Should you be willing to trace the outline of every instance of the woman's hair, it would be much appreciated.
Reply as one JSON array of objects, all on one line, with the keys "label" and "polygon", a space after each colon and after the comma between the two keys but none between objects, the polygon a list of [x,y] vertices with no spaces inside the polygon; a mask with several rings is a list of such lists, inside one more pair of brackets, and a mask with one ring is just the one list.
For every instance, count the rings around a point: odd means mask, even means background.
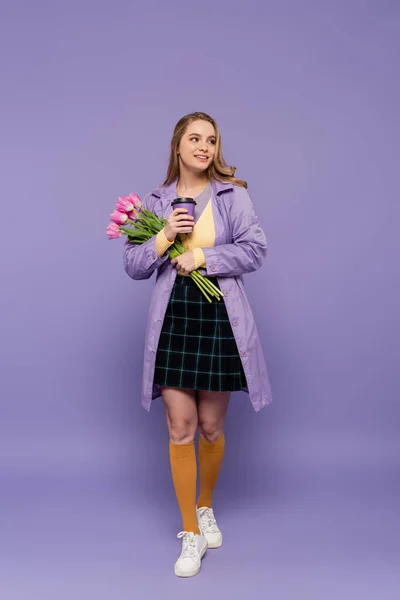
[{"label": "woman's hair", "polygon": [[221,136],[216,121],[210,116],[202,112],[193,112],[181,118],[175,126],[171,142],[171,150],[166,178],[162,186],[168,185],[177,179],[179,175],[179,160],[177,152],[180,141],[189,124],[197,120],[203,120],[212,124],[215,130],[216,139],[215,150],[213,161],[207,169],[207,173],[209,180],[215,179],[224,183],[230,183],[247,188],[247,182],[235,177],[236,168],[228,165],[225,161],[222,154],[222,143]]}]

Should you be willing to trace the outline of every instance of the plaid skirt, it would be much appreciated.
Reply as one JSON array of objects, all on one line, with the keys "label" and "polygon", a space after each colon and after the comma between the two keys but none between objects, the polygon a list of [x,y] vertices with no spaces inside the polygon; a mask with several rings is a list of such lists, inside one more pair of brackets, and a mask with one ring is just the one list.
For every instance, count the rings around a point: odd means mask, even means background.
[{"label": "plaid skirt", "polygon": [[[224,301],[213,299],[211,303],[205,298],[191,277],[177,275],[167,308],[156,355],[154,382],[160,385],[198,390],[221,391],[236,391],[246,387],[246,379]],[[209,277],[211,281],[219,287],[217,279]]]}]

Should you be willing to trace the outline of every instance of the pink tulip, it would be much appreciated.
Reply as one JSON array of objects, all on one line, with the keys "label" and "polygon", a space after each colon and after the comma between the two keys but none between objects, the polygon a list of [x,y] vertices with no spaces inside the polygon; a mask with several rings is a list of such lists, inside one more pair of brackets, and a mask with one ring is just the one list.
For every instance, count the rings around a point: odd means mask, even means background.
[{"label": "pink tulip", "polygon": [[121,225],[125,223],[128,219],[128,217],[126,213],[118,210],[114,210],[111,214],[110,216],[112,221],[118,225]]},{"label": "pink tulip", "polygon": [[106,233],[109,239],[116,239],[122,236],[123,235],[119,228],[119,227],[116,223],[112,222],[108,226],[106,230]]},{"label": "pink tulip", "polygon": [[140,197],[137,194],[131,193],[128,196],[128,198],[131,200],[135,207],[139,206],[141,205],[141,201]]},{"label": "pink tulip", "polygon": [[119,197],[118,201],[116,205],[116,209],[122,212],[129,213],[137,209],[141,205],[141,201],[139,196],[132,193],[125,197]]},{"label": "pink tulip", "polygon": [[132,211],[134,207],[132,202],[126,197],[119,197],[118,201],[116,204],[116,209],[122,212],[128,212]]}]

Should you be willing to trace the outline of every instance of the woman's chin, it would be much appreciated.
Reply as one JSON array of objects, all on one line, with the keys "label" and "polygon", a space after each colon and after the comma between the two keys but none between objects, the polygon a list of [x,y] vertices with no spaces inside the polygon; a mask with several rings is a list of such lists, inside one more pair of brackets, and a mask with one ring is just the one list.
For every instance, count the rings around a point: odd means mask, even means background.
[{"label": "woman's chin", "polygon": [[207,170],[209,166],[209,163],[205,164],[196,164],[192,167],[194,171],[199,172],[203,172]]}]

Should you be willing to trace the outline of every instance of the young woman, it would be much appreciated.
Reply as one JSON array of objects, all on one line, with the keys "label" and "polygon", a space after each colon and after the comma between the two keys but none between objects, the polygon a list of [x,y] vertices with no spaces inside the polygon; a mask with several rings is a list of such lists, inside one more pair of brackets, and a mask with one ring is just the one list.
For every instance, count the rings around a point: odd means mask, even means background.
[{"label": "young woman", "polygon": [[[182,551],[175,565],[175,575],[188,578],[200,572],[202,558],[207,549],[222,546],[222,535],[213,513],[212,495],[217,481],[225,447],[224,422],[231,392],[237,390],[247,391],[256,412],[272,401],[266,365],[256,326],[244,289],[242,275],[260,268],[266,254],[267,244],[245,182],[234,177],[235,168],[229,167],[223,160],[221,138],[216,122],[208,114],[196,112],[183,117],[176,125],[171,142],[171,152],[166,181],[143,199],[144,207],[167,219],[166,227],[156,236],[141,246],[126,242],[124,257],[125,270],[132,279],[148,279],[156,269],[157,278],[150,306],[146,337],[142,389],[142,405],[149,411],[152,400],[162,395],[170,437],[169,452],[173,482],[184,525],[177,538],[182,538]],[[222,300],[207,301],[189,275],[197,267],[220,288],[224,295]],[[194,219],[183,209],[172,209],[171,203],[177,196],[194,198],[196,202]],[[185,246],[185,253],[170,261],[167,251],[178,235]],[[196,504],[196,484],[197,472],[194,440],[197,429],[199,434],[200,495]]]}]

